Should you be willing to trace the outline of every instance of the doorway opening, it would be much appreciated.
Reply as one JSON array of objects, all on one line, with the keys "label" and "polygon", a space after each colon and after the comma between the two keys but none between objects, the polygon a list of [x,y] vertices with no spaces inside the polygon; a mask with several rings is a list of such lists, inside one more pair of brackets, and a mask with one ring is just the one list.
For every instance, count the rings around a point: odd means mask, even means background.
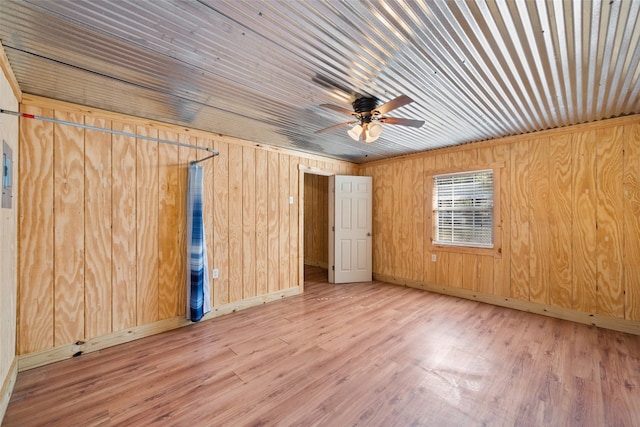
[{"label": "doorway opening", "polygon": [[371,177],[361,176],[337,175],[332,171],[328,171],[299,164],[300,214],[303,220],[299,222],[299,261],[300,287],[304,292],[304,283],[311,279],[306,273],[312,268],[316,279],[333,283],[340,283],[370,281],[372,272],[372,218],[371,214],[372,204],[372,184]]},{"label": "doorway opening", "polygon": [[328,216],[329,206],[328,198],[329,180],[328,175],[315,173],[315,171],[301,171],[304,176],[304,213],[303,236],[304,245],[303,250],[304,281],[328,281],[328,258],[329,254],[328,243],[328,226],[329,220]]}]

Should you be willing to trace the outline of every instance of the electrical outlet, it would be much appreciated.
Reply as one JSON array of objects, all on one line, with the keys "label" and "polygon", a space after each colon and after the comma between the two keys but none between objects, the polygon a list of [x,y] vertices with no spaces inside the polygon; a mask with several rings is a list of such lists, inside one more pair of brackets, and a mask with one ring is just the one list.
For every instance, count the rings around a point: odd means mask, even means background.
[{"label": "electrical outlet", "polygon": [[432,254],[431,256],[431,260],[432,262],[436,262],[437,258],[437,255],[436,254]]},{"label": "electrical outlet", "polygon": [[294,198],[293,196],[289,196],[289,203],[291,206],[294,202]]},{"label": "electrical outlet", "polygon": [[213,279],[217,279],[219,276],[219,270],[216,268],[215,267],[212,271],[212,277]]}]

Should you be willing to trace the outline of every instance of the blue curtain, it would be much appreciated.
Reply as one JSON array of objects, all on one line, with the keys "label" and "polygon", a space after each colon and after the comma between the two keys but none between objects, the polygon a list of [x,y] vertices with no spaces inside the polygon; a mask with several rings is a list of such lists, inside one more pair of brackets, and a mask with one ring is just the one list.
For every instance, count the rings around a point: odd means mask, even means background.
[{"label": "blue curtain", "polygon": [[194,322],[200,321],[204,315],[210,311],[210,290],[208,272],[208,267],[203,215],[203,167],[192,163],[189,167],[189,180],[187,198],[187,271],[187,306],[186,315],[188,319]]}]

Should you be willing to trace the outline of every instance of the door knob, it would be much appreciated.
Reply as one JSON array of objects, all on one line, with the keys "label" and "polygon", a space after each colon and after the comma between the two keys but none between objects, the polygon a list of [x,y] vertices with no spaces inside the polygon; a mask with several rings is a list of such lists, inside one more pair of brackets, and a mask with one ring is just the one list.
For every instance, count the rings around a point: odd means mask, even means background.
[{"label": "door knob", "polygon": [[369,232],[368,231],[367,236],[372,236],[371,232]]}]

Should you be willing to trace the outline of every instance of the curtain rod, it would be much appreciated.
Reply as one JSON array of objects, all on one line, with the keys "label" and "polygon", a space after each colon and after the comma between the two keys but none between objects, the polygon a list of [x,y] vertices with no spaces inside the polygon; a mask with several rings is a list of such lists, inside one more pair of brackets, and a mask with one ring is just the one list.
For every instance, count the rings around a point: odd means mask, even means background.
[{"label": "curtain rod", "polygon": [[219,155],[219,152],[207,147],[201,147],[194,145],[148,136],[135,134],[127,132],[98,127],[72,122],[35,115],[11,111],[10,110],[0,109],[0,113],[26,118],[40,120],[54,123],[61,124],[92,130],[105,132],[117,135],[131,137],[159,142],[178,146],[206,151],[212,153],[212,155],[197,161],[192,161],[191,164],[197,163]]}]

